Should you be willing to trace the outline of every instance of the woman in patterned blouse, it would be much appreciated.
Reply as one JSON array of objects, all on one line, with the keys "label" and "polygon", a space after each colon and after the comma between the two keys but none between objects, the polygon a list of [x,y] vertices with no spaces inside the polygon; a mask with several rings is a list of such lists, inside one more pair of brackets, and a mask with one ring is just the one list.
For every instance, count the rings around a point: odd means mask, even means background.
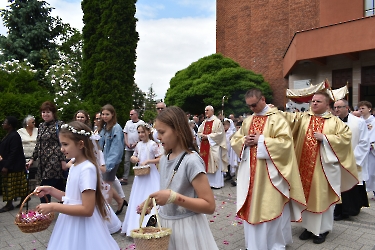
[{"label": "woman in patterned blouse", "polygon": [[[57,120],[56,112],[57,112],[56,106],[51,101],[46,101],[41,106],[40,111],[44,122],[39,125],[36,145],[33,154],[32,159],[27,163],[30,167],[35,159],[39,159],[38,176],[41,180],[40,185],[48,185],[64,191],[64,183],[63,172],[66,168],[65,156],[63,154],[60,149],[60,144],[58,136],[58,132],[63,122]],[[48,201],[50,203],[51,197],[47,194]],[[46,202],[44,198],[41,198],[41,202]]]}]

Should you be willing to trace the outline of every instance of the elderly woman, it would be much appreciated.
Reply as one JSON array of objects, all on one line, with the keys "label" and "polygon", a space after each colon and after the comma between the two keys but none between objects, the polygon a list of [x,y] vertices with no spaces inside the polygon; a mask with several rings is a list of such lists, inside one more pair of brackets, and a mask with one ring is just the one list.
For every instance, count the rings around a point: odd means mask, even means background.
[{"label": "elderly woman", "polygon": [[[52,186],[60,190],[64,190],[65,188],[64,184],[63,171],[66,167],[65,157],[61,151],[60,148],[58,133],[63,122],[57,120],[56,107],[53,102],[47,101],[40,106],[41,115],[44,122],[39,125],[36,145],[34,149],[32,157],[27,164],[29,168],[35,160],[39,159],[38,176],[41,180],[41,185],[47,185]],[[48,201],[49,202],[52,196],[47,195]],[[41,202],[46,202],[44,198],[41,198]]]},{"label": "elderly woman", "polygon": [[[12,210],[14,209],[12,202],[13,199],[17,197],[26,197],[27,193],[27,182],[25,172],[25,161],[21,138],[19,134],[16,131],[17,123],[17,119],[12,116],[8,116],[4,121],[2,125],[3,129],[7,131],[7,133],[0,143],[0,166],[2,177],[2,183],[3,201],[7,202],[5,206],[0,209],[0,213]],[[17,207],[21,206],[19,204]]]},{"label": "elderly woman", "polygon": [[23,124],[23,128],[21,128],[17,131],[21,138],[25,157],[27,159],[31,159],[33,154],[33,153],[36,143],[37,138],[38,130],[35,126],[35,119],[33,116],[29,115],[24,119]]}]

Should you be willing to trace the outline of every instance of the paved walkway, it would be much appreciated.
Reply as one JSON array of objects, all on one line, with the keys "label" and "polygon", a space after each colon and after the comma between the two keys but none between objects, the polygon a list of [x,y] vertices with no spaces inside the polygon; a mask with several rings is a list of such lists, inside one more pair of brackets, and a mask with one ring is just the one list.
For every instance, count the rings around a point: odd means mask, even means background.
[{"label": "paved walkway", "polygon": [[[285,249],[292,250],[296,249],[300,250],[319,249],[324,250],[333,249],[344,250],[348,249],[375,250],[375,201],[370,199],[370,208],[363,209],[359,215],[348,220],[334,223],[334,230],[326,237],[326,242],[320,245],[313,244],[312,240],[302,241],[298,239],[299,234],[303,231],[298,223],[294,223],[292,227],[294,243]],[[216,204],[217,208],[214,214],[207,216],[210,226],[218,246],[220,250],[244,250],[243,224],[235,218],[236,194],[236,189],[226,182],[225,187],[219,190],[213,190],[216,200]],[[14,219],[18,211],[17,209],[9,212],[0,213],[0,249],[7,249],[11,250],[22,249],[45,249],[48,243],[54,224],[44,231],[39,233],[28,234],[22,233],[14,223]],[[118,233],[113,236],[118,243],[122,250],[127,249],[134,249],[133,241],[129,238]],[[33,197],[29,204],[32,209],[40,202],[37,197]],[[123,186],[126,196],[129,197],[132,179],[131,178],[129,185]],[[119,216],[120,220],[124,219],[126,209]],[[0,202],[0,207],[6,204]],[[368,197],[374,197],[370,193]],[[19,202],[14,202],[15,206]],[[116,211],[116,206],[113,207]]]}]

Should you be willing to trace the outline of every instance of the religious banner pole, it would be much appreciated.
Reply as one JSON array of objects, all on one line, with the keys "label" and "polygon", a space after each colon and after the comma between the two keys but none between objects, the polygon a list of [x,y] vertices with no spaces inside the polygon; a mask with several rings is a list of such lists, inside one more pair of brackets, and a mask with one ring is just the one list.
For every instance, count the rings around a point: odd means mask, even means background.
[{"label": "religious banner pole", "polygon": [[[285,93],[284,100],[284,104],[283,111],[286,111],[287,110],[286,106],[287,100],[287,93]],[[286,92],[287,92],[287,91],[286,90]]]},{"label": "religious banner pole", "polygon": [[325,82],[327,83],[329,87],[329,91],[331,92],[333,99],[334,102],[336,102],[336,99],[334,95],[331,87],[327,78],[326,78]]},{"label": "religious banner pole", "polygon": [[[347,93],[346,96],[347,101],[349,102],[349,95],[350,93]],[[348,80],[346,86],[348,92],[349,92],[348,84]]]},{"label": "religious banner pole", "polygon": [[222,98],[222,110],[221,114],[222,118],[222,123],[224,120],[224,100],[226,96],[224,95]]}]

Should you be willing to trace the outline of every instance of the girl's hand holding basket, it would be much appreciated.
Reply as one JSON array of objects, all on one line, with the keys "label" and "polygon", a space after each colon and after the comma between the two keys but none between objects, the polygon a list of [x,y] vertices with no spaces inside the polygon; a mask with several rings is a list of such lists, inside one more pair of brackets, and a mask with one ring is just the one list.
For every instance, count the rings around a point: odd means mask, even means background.
[{"label": "girl's hand holding basket", "polygon": [[[46,205],[51,205],[49,204],[43,204],[43,208],[39,209],[26,211],[27,212],[22,212],[23,206],[32,195],[40,195],[34,191],[27,196],[22,203],[19,212],[16,216],[15,223],[23,233],[33,233],[42,231],[48,228],[54,218],[54,213],[51,213],[49,209]],[[44,196],[47,201],[49,200]],[[38,207],[40,206],[42,205],[38,205]]]},{"label": "girl's hand holding basket", "polygon": [[[141,204],[143,205],[138,229],[131,230],[131,237],[133,237],[136,247],[136,249],[143,250],[155,249],[164,250],[168,250],[169,239],[172,232],[171,228],[162,228],[160,224],[160,220],[158,216],[158,212],[156,208],[156,203],[154,198],[149,198]],[[151,207],[155,207],[155,213],[157,225],[156,227],[142,227],[143,220],[147,210],[149,209],[150,204],[151,202]]]}]

